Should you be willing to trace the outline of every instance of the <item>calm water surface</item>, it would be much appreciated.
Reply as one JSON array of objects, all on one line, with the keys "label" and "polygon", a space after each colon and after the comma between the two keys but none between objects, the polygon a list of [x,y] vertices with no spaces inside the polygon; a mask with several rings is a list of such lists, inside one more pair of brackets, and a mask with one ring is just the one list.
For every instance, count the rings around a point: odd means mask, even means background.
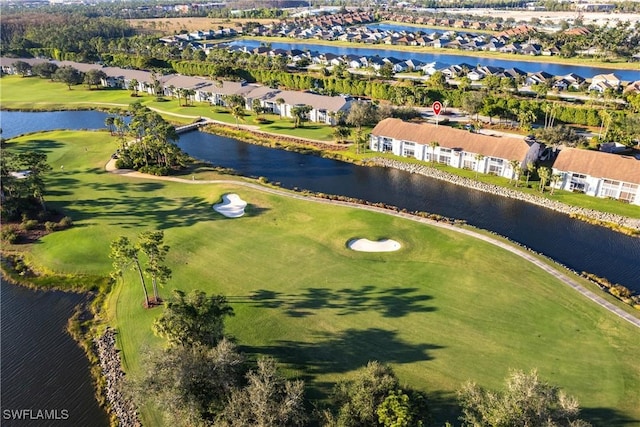
[{"label": "calm water surface", "polygon": [[[35,291],[1,282],[0,287],[1,313],[0,318],[1,345],[0,394],[2,411],[0,426],[91,426],[100,427],[109,425],[108,418],[95,399],[93,385],[89,372],[88,362],[83,351],[66,331],[67,321],[74,312],[74,307],[86,299],[85,295],[68,293]],[[18,421],[7,416],[6,411],[30,410],[57,411],[58,420],[31,419]]]},{"label": "calm water surface", "polygon": [[0,128],[2,128],[2,137],[7,138],[11,138],[22,134],[47,130],[70,129],[106,129],[105,119],[109,116],[103,112],[95,111],[61,111],[29,113],[24,112],[0,111]]}]

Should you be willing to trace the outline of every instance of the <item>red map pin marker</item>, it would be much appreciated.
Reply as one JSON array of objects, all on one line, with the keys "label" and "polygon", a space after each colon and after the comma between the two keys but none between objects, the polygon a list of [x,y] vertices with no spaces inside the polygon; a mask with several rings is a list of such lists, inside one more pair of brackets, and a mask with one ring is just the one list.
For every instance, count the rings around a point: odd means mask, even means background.
[{"label": "red map pin marker", "polygon": [[442,107],[442,105],[439,101],[435,101],[432,105],[432,108],[435,115],[439,115],[441,111]]}]

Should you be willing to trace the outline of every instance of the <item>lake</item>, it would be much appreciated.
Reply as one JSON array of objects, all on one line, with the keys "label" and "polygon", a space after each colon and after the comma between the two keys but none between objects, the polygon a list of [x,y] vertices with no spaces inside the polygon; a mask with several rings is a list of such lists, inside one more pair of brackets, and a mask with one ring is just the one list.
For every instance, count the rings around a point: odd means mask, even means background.
[{"label": "lake", "polygon": [[[64,425],[106,427],[110,425],[107,415],[99,406],[94,396],[93,380],[90,375],[88,361],[83,351],[66,331],[66,325],[76,306],[87,299],[87,295],[50,291],[36,291],[12,285],[3,281],[0,285],[1,313],[1,349],[0,392],[2,399],[2,426],[57,426]],[[47,411],[52,419],[35,419],[38,410]],[[26,420],[17,421],[17,414],[21,413],[24,419],[25,410],[33,410]]]}]

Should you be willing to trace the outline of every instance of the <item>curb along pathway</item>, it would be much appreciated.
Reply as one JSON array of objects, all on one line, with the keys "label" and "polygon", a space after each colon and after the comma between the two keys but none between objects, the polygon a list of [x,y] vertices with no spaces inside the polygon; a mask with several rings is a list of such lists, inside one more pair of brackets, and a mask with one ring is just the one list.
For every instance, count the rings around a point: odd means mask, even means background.
[{"label": "curb along pathway", "polygon": [[555,277],[587,298],[639,328],[640,328],[640,319],[630,314],[585,288],[572,278],[537,258],[527,251],[512,244],[507,243],[475,231],[405,213],[392,211],[379,207],[343,201],[323,199],[316,197],[293,193],[263,186],[253,183],[234,180],[202,180],[198,181],[181,178],[157,176],[142,173],[132,170],[122,170],[115,167],[116,159],[111,159],[104,168],[109,172],[135,178],[160,180],[176,182],[187,184],[225,184],[238,185],[281,196],[302,200],[354,208],[390,215],[429,225],[446,229],[464,234],[497,246],[523,258]]}]

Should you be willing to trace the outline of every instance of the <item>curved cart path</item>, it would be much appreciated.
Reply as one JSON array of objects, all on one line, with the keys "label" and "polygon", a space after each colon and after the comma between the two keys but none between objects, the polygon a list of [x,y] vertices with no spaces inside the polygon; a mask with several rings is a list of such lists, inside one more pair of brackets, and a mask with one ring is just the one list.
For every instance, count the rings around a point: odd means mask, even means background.
[{"label": "curved cart path", "polygon": [[331,200],[293,193],[260,185],[253,183],[235,180],[190,180],[182,178],[150,175],[131,170],[121,169],[115,169],[115,159],[111,159],[104,168],[109,172],[136,178],[151,179],[178,182],[188,184],[228,184],[242,186],[273,194],[302,200],[361,209],[395,216],[417,222],[458,232],[481,240],[499,247],[521,257],[555,277],[587,298],[637,327],[640,328],[640,319],[623,310],[582,286],[568,275],[544,262],[526,250],[515,245],[472,230],[450,224],[416,216],[406,213],[392,211],[379,207],[343,201]]}]

